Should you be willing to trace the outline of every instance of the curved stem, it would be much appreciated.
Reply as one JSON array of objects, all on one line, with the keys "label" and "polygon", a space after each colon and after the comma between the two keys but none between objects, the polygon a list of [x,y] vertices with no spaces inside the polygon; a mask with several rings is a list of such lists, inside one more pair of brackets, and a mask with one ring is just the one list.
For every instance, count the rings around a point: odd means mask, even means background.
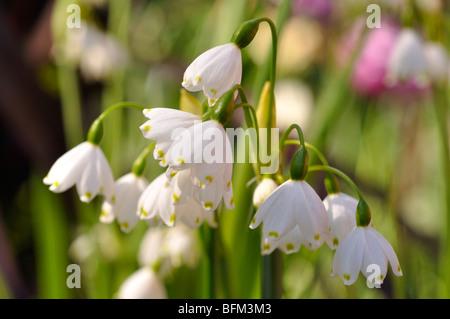
[{"label": "curved stem", "polygon": [[134,108],[139,110],[142,111],[146,108],[145,107],[139,104],[134,102],[124,101],[125,102],[121,102],[114,104],[101,113],[98,118],[100,120],[102,120],[112,112],[118,109],[130,107],[128,108]]},{"label": "curved stem", "polygon": [[308,171],[310,172],[317,171],[326,171],[337,175],[344,179],[352,188],[358,196],[359,200],[363,200],[363,197],[361,193],[356,185],[350,178],[350,177],[341,171],[333,167],[329,166],[318,165],[314,165],[314,166],[309,167]]},{"label": "curved stem", "polygon": [[286,139],[292,130],[295,129],[297,130],[299,141],[299,145],[306,147],[305,145],[303,133],[299,125],[295,124],[293,124],[289,126],[289,127],[283,134],[280,140],[280,151],[284,145]]},{"label": "curved stem", "polygon": [[[310,150],[314,152],[319,159],[325,166],[329,166],[329,164],[324,155],[314,146],[313,145],[306,142],[305,143],[305,147]],[[299,141],[293,140],[286,140],[283,146],[286,145],[301,145]]]}]

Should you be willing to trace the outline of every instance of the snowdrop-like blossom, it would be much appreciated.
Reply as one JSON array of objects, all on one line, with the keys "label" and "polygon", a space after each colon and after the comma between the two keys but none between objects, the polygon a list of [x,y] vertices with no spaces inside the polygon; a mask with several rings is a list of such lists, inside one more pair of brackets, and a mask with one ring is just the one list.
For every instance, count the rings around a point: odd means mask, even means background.
[{"label": "snowdrop-like blossom", "polygon": [[263,178],[262,180],[257,186],[254,191],[253,196],[253,204],[256,208],[260,207],[260,206],[264,201],[277,187],[278,186],[274,180],[270,178]]},{"label": "snowdrop-like blossom", "polygon": [[49,189],[56,193],[64,192],[75,184],[81,201],[88,203],[99,194],[103,194],[106,200],[112,202],[115,190],[114,178],[109,164],[100,147],[89,142],[83,142],[67,152],[63,155],[54,163],[49,172],[43,181],[46,185],[50,185]]},{"label": "snowdrop-like blossom", "polygon": [[375,279],[376,283],[382,283],[387,274],[388,262],[391,264],[391,268],[394,274],[398,276],[403,276],[398,259],[390,243],[378,232],[371,226],[365,227],[356,227],[348,234],[337,248],[333,260],[331,277],[339,276],[343,281],[345,285],[351,285],[356,281],[360,271],[368,278],[373,272],[374,266],[379,268],[380,273]]},{"label": "snowdrop-like blossom", "polygon": [[233,154],[229,139],[222,125],[214,120],[202,122],[197,116],[178,110],[164,108],[144,109],[144,115],[149,119],[140,127],[144,137],[156,141],[154,153],[155,159],[160,160],[162,165],[168,166],[167,174],[168,180],[178,175],[177,179],[174,183],[174,188],[177,193],[173,193],[173,199],[180,204],[192,197],[208,211],[214,211],[223,197],[226,207],[230,209],[234,208],[232,185]]},{"label": "snowdrop-like blossom", "polygon": [[340,243],[350,232],[356,225],[356,211],[358,203],[358,200],[344,193],[341,192],[333,194],[329,194],[323,201],[323,202],[328,214],[328,219],[330,224],[331,230],[330,234],[326,238],[326,242],[331,249],[336,249]]},{"label": "snowdrop-like blossom", "polygon": [[442,44],[438,43],[429,42],[425,44],[424,49],[428,70],[428,73],[431,79],[436,82],[444,82],[447,80],[448,76],[449,60],[447,52],[445,48]]},{"label": "snowdrop-like blossom", "polygon": [[163,283],[156,273],[149,267],[143,267],[135,272],[131,275],[122,283],[116,296],[116,298],[121,299],[167,299],[167,293]]},{"label": "snowdrop-like blossom", "polygon": [[153,180],[144,190],[139,198],[137,206],[137,213],[141,219],[154,220],[162,220],[167,226],[173,226],[175,221],[175,209],[172,197],[173,192],[170,186],[170,183],[167,179],[164,173]]},{"label": "snowdrop-like blossom", "polygon": [[189,91],[193,92],[203,90],[203,92],[208,99],[209,105],[213,105],[221,95],[232,88],[236,84],[241,84],[242,68],[242,64],[241,51],[237,45],[233,43],[228,43],[223,45],[217,46],[206,51],[199,56],[189,65],[184,74],[183,79],[182,86]]},{"label": "snowdrop-like blossom", "polygon": [[147,180],[143,177],[136,176],[134,173],[130,173],[123,176],[117,180],[115,185],[116,193],[113,204],[105,200],[102,206],[102,211],[100,221],[105,223],[110,222],[116,217],[122,231],[128,232],[135,226],[139,219],[136,213],[137,207],[137,203],[141,194],[147,186],[148,184]]},{"label": "snowdrop-like blossom", "polygon": [[393,48],[388,61],[386,79],[387,86],[392,86],[398,83],[405,83],[412,80],[417,86],[426,86],[428,83],[427,68],[427,64],[424,51],[424,46],[422,41],[418,34],[414,30],[406,28],[401,31],[398,36],[394,48]]},{"label": "snowdrop-like blossom", "polygon": [[80,29],[68,29],[67,34],[67,38],[64,53],[68,60],[79,65],[82,75],[88,80],[92,80],[97,81],[106,79],[114,72],[124,67],[128,61],[128,53],[122,45],[114,38],[110,35],[101,31],[97,27],[83,22]]},{"label": "snowdrop-like blossom", "polygon": [[305,242],[314,246],[322,245],[325,235],[329,233],[330,229],[327,218],[327,213],[323,202],[311,186],[307,182],[300,180],[288,180],[278,187],[261,205],[257,211],[251,223],[250,228],[254,229],[263,221],[263,238],[267,238],[273,240],[280,240],[297,226],[299,229]]}]

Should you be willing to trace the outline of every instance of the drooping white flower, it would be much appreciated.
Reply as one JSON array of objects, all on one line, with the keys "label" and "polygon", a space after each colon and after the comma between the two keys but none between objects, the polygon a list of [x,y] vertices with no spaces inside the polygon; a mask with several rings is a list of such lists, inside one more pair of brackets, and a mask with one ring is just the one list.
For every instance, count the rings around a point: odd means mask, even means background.
[{"label": "drooping white flower", "polygon": [[251,223],[250,228],[254,229],[263,221],[263,238],[275,240],[282,238],[297,226],[298,226],[304,240],[314,246],[320,245],[323,241],[325,236],[330,230],[325,207],[321,199],[310,185],[304,181],[290,179],[279,186],[261,205],[257,211]]},{"label": "drooping white flower", "polygon": [[331,230],[330,234],[326,237],[326,241],[329,247],[333,250],[337,248],[339,244],[350,232],[356,225],[356,211],[358,203],[358,200],[344,193],[340,192],[333,194],[329,194],[323,201],[325,207],[327,211],[329,224],[330,224]]},{"label": "drooping white flower", "polygon": [[100,147],[89,142],[83,142],[67,152],[56,161],[43,181],[46,185],[50,185],[49,189],[56,193],[64,192],[75,184],[81,201],[88,203],[99,194],[103,194],[108,202],[113,200],[115,189],[114,178],[109,164]]},{"label": "drooping white flower", "polygon": [[394,274],[402,277],[402,273],[399,262],[394,250],[388,241],[378,232],[371,226],[365,227],[356,227],[348,234],[337,248],[333,260],[331,277],[339,276],[343,281],[345,285],[351,285],[356,281],[360,272],[362,272],[366,278],[373,274],[375,269],[378,269],[379,273],[375,279],[375,283],[381,284],[387,274],[388,262],[391,264],[391,268]]},{"label": "drooping white flower", "polygon": [[164,173],[153,180],[145,189],[140,196],[137,205],[137,215],[142,219],[150,220],[161,219],[167,226],[173,226],[175,221],[175,208],[173,204],[173,192],[169,182]]},{"label": "drooping white flower", "polygon": [[278,186],[274,180],[270,178],[263,178],[262,180],[257,186],[254,191],[253,196],[253,204],[257,209],[262,203]]},{"label": "drooping white flower", "polygon": [[139,219],[138,215],[136,214],[138,201],[141,194],[144,191],[148,184],[147,180],[141,176],[137,176],[133,173],[130,173],[123,176],[117,180],[115,185],[116,189],[116,194],[113,203],[106,201],[105,200],[102,206],[102,211],[100,221],[105,222],[113,221],[111,219],[117,218],[119,224],[122,231],[128,232],[135,226]]},{"label": "drooping white flower", "polygon": [[151,267],[143,267],[138,270],[131,275],[124,281],[120,287],[116,296],[119,299],[167,299],[167,294],[165,286],[161,280]]},{"label": "drooping white flower", "polygon": [[179,180],[174,182],[174,198],[183,202],[192,197],[207,210],[212,211],[216,209],[223,197],[226,206],[230,209],[234,208],[232,185],[233,154],[230,141],[222,125],[214,120],[201,122],[199,118],[189,113],[172,109],[157,108],[149,110],[144,110],[144,115],[149,118],[140,128],[145,138],[156,141],[154,155],[155,159],[161,160],[162,165],[168,165],[167,177],[170,179],[179,174]]},{"label": "drooping white flower", "polygon": [[427,64],[424,51],[423,41],[415,31],[411,29],[405,28],[399,34],[388,61],[386,77],[386,83],[390,86],[403,82],[407,82],[411,80],[417,85],[424,86],[428,83]]},{"label": "drooping white flower", "polygon": [[241,84],[242,68],[242,62],[241,51],[235,43],[228,43],[223,45],[217,46],[206,51],[196,58],[185,71],[183,78],[182,86],[189,91],[193,92],[202,90],[208,99],[209,105],[213,105],[221,95],[232,88],[236,84]]},{"label": "drooping white flower", "polygon": [[124,47],[112,36],[100,30],[93,25],[83,22],[80,28],[67,29],[67,37],[64,52],[66,59],[79,66],[82,74],[87,80],[97,81],[106,79],[111,76],[114,72],[123,68],[129,60],[128,53]]},{"label": "drooping white flower", "polygon": [[442,44],[438,43],[429,42],[425,44],[424,49],[428,70],[428,73],[431,79],[436,82],[443,82],[447,81],[448,77],[449,59],[447,52],[445,48]]},{"label": "drooping white flower", "polygon": [[140,243],[138,253],[138,262],[140,266],[148,266],[152,267],[159,263],[161,259],[164,241],[167,229],[162,227],[150,227],[144,235]]}]

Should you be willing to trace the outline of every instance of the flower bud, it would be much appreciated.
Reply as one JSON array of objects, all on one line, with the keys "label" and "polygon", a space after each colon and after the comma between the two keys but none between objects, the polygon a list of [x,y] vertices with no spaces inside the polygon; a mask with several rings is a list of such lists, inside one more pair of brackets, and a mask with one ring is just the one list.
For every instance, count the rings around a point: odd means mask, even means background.
[{"label": "flower bud", "polygon": [[88,133],[87,141],[95,145],[99,145],[102,139],[103,135],[103,120],[98,118],[92,123]]},{"label": "flower bud", "polygon": [[[230,119],[234,111],[235,89],[234,87],[231,89],[224,93],[217,101],[211,109],[210,115],[212,119],[216,120],[224,126]],[[204,113],[206,114],[210,112]]]},{"label": "flower bud", "polygon": [[272,128],[276,126],[276,118],[275,101],[271,106],[269,105],[271,88],[271,84],[268,80],[264,86],[261,93],[258,104],[257,108],[256,113],[257,120],[261,128],[266,128],[269,121],[268,117],[270,112],[269,111],[271,107],[272,109],[270,123]]},{"label": "flower bud", "polygon": [[371,221],[371,214],[370,209],[365,200],[361,198],[360,198],[356,211],[356,223],[358,227],[365,227],[369,225]]},{"label": "flower bud", "polygon": [[302,146],[301,146],[294,156],[290,165],[290,169],[291,179],[300,181],[304,180],[304,179],[307,174],[308,170],[308,166],[309,154],[306,148]]},{"label": "flower bud", "polygon": [[255,36],[257,32],[259,27],[260,19],[254,19],[242,23],[236,30],[232,37],[231,42],[235,43],[240,49],[242,49],[249,45]]}]

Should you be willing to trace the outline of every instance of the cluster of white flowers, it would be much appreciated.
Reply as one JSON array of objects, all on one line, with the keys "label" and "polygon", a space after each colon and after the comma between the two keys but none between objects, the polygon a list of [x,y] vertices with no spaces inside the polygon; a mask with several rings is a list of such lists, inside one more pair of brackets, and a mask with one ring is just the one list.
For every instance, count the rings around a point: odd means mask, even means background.
[{"label": "cluster of white flowers", "polygon": [[397,277],[402,275],[398,259],[391,245],[371,224],[360,228],[356,223],[356,214],[358,203],[356,199],[342,192],[329,194],[323,201],[309,184],[302,180],[289,180],[275,188],[275,182],[264,179],[256,188],[254,194],[254,207],[259,207],[249,227],[253,229],[263,223],[263,232],[261,244],[262,254],[270,254],[277,248],[288,254],[297,252],[302,245],[311,250],[317,250],[325,241],[332,250],[336,250],[333,262],[331,277],[339,275],[346,286],[354,283],[358,277],[360,271],[368,278],[372,273],[367,266],[374,264],[379,265],[381,273],[376,280],[376,284],[381,284],[386,276],[388,260],[394,273]]}]

